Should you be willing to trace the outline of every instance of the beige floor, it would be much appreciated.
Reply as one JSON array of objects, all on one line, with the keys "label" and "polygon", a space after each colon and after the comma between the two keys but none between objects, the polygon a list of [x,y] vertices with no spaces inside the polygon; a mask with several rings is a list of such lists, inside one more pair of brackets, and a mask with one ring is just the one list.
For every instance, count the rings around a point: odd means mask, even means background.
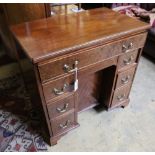
[{"label": "beige floor", "polygon": [[59,140],[56,146],[49,147],[48,151],[68,151],[66,152],[74,151],[78,151],[76,152],[83,151],[155,151],[155,64],[143,57],[142,56],[140,63],[132,89],[130,96],[131,101],[129,106],[124,109],[119,108],[108,112],[104,111],[99,113],[92,109],[88,111],[84,112],[79,115],[79,119],[80,127],[74,130],[63,137]]}]

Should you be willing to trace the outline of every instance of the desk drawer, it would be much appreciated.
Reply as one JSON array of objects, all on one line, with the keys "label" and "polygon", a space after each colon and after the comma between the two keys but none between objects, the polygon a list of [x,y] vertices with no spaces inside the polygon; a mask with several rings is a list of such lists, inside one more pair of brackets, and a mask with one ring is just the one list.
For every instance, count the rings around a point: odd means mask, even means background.
[{"label": "desk drawer", "polygon": [[71,110],[75,108],[75,104],[74,95],[70,95],[72,96],[69,96],[60,100],[59,100],[55,102],[49,103],[47,106],[48,111],[50,119],[52,119],[66,113]]},{"label": "desk drawer", "polygon": [[71,76],[68,76],[54,80],[50,82],[46,83],[42,85],[43,87],[43,91],[45,98],[46,102],[50,101],[49,100],[64,96],[64,95],[66,96],[67,95],[71,95],[74,91],[73,87],[74,79],[74,75],[69,75]]},{"label": "desk drawer", "polygon": [[51,120],[51,122],[52,130],[54,135],[62,133],[68,130],[74,126],[76,124],[75,119],[75,112],[73,111],[71,111],[66,114],[56,118],[56,119]]},{"label": "desk drawer", "polygon": [[125,85],[131,82],[132,82],[134,75],[136,67],[136,65],[127,70],[122,72],[118,73],[118,76],[116,85],[116,89]]},{"label": "desk drawer", "polygon": [[112,107],[118,105],[119,105],[127,99],[128,99],[129,94],[131,85],[131,83],[129,83],[129,84],[122,87],[116,90],[115,91],[113,97],[112,103]]},{"label": "desk drawer", "polygon": [[78,69],[85,67],[94,63],[94,64],[100,61],[110,58],[114,56],[120,55],[121,53],[125,53],[130,51],[144,46],[145,39],[146,37],[146,33],[142,34],[125,39],[113,42],[102,46],[98,46],[98,47],[83,51],[76,52],[78,53],[76,54],[71,54],[64,57],[60,57],[56,59],[47,61],[38,65],[39,70],[42,83],[43,82],[49,81],[47,80],[63,75],[68,73],[64,67],[64,66],[68,66],[69,69],[73,69],[75,64],[75,61],[78,61]]},{"label": "desk drawer", "polygon": [[131,65],[136,62],[137,57],[138,53],[138,50],[134,50],[134,51],[124,54],[120,56],[119,55],[118,66],[118,70],[123,68],[126,67],[127,67]]}]

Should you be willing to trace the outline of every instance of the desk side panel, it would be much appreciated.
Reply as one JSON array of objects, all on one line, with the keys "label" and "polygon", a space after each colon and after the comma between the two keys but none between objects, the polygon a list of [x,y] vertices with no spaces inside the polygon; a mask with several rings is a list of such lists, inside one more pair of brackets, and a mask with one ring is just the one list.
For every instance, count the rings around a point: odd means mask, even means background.
[{"label": "desk side panel", "polygon": [[25,86],[26,90],[28,93],[30,97],[32,106],[34,110],[38,115],[40,119],[40,122],[41,126],[40,126],[43,131],[42,133],[44,138],[48,143],[50,142],[50,138],[52,135],[52,133],[46,107],[44,103],[44,97],[42,93],[42,88],[40,84],[40,78],[39,76],[37,67],[30,61],[24,53],[22,49],[19,44],[16,43],[18,56],[18,62],[20,66],[21,71]]}]

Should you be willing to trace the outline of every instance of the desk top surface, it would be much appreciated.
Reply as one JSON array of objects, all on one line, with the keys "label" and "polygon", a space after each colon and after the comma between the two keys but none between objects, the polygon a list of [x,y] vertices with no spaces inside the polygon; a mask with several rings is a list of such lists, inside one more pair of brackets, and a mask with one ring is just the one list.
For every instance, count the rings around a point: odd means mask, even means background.
[{"label": "desk top surface", "polygon": [[118,13],[106,8],[101,8],[97,9],[94,9],[87,11],[65,15],[59,15],[43,19],[12,26],[11,29],[15,37],[22,47],[28,56],[34,63],[39,62],[48,58],[54,57],[75,51],[76,50],[100,43],[108,42],[117,38],[128,36],[137,33],[141,32],[149,28],[149,24],[147,24],[136,19],[134,19]]}]

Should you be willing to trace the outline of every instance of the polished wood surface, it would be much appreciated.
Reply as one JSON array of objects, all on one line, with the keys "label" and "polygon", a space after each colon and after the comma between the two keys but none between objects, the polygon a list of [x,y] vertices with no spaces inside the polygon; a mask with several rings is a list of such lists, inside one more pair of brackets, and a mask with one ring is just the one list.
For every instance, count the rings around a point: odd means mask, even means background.
[{"label": "polished wood surface", "polygon": [[[79,88],[77,92],[78,96],[78,112],[83,111],[96,106],[100,104],[100,106],[104,107],[106,103],[109,103],[111,91],[112,91],[113,81],[115,74],[116,69],[115,68],[114,66],[117,64],[117,60],[116,57],[113,57],[113,58],[105,60],[106,61],[99,62],[94,65],[91,65],[81,70],[78,74],[79,84]],[[113,67],[108,67],[111,66]]]},{"label": "polished wood surface", "polygon": [[118,37],[124,37],[129,35],[133,35],[135,33],[141,32],[150,27],[147,24],[118,13],[106,8],[101,8],[99,9],[95,9],[90,11],[86,11],[78,13],[70,14],[66,16],[64,15],[56,16],[45,19],[32,22],[28,22],[24,24],[20,24],[12,27],[11,28],[17,40],[19,41],[26,53],[32,61],[37,62],[45,59],[64,54],[69,53],[72,51],[93,45],[109,41]]},{"label": "polished wood surface", "polygon": [[75,99],[74,95],[70,95],[65,98],[58,100],[54,102],[54,101],[49,102],[49,104],[47,104],[48,114],[49,112],[49,117],[52,119],[65,113],[69,111],[70,110],[75,109],[75,101],[74,97]]},{"label": "polished wood surface", "polygon": [[[100,110],[127,106],[129,102],[129,95],[137,68],[143,46],[144,46],[147,34],[147,30],[150,26],[147,24],[112,11],[106,8],[102,8],[65,16],[63,15],[18,25],[11,28],[18,46],[18,52],[22,68],[24,73],[26,86],[30,88],[30,92],[34,107],[34,109],[40,105],[40,108],[43,112],[42,118],[47,121],[42,122],[47,124],[48,134],[47,138],[50,140],[50,145],[55,145],[60,138],[61,137],[71,130],[79,126],[78,121],[78,113],[93,107],[100,108]],[[31,65],[30,70],[35,73],[25,72],[26,65],[22,63],[26,59]],[[32,75],[31,81],[26,77]],[[35,91],[31,91],[33,87]],[[76,83],[78,78],[78,84]]]},{"label": "polished wood surface", "polygon": [[16,24],[19,24],[24,22],[33,21],[33,20],[45,18],[50,16],[50,10],[48,10],[49,4],[39,3],[11,3],[1,3],[0,6],[0,36],[2,39],[4,46],[5,44],[7,55],[8,53],[9,57],[15,60],[17,59],[17,52],[15,47],[15,43],[12,37],[12,34],[10,33],[9,26]]},{"label": "polished wood surface", "polygon": [[[76,54],[71,55],[71,54],[65,57],[58,57],[60,58],[52,61],[47,61],[44,63],[39,63],[39,68],[41,79],[44,82],[55,77],[64,75],[66,73],[64,69],[64,64],[67,62],[66,66],[67,65],[72,68],[73,67],[76,60],[78,61],[78,65],[77,65],[79,70],[84,68],[88,66],[96,63],[107,59],[111,57],[115,56],[122,52],[121,50],[122,48],[122,44],[119,42],[113,42],[115,43],[111,43],[105,46],[98,46],[98,47],[85,50],[82,50],[78,52],[76,52]],[[50,69],[53,68],[52,70]],[[89,58],[88,56],[89,54]]]},{"label": "polished wood surface", "polygon": [[[50,101],[51,99],[60,98],[60,96],[65,95],[69,95],[69,94],[71,95],[73,91],[74,75],[70,75],[70,76],[61,77],[61,78],[48,82],[42,85],[43,89],[46,102]],[[55,93],[57,92],[55,91],[56,89],[63,92],[62,93],[61,95]]]},{"label": "polished wood surface", "polygon": [[66,112],[65,114],[60,116],[56,118],[51,120],[51,125],[53,126],[52,130],[54,135],[56,135],[62,132],[63,132],[69,128],[70,128],[78,123],[75,122],[75,115],[74,110],[70,110],[67,114]]},{"label": "polished wood surface", "polygon": [[[143,34],[132,37],[130,37],[126,39],[122,39],[120,43],[120,41],[117,41],[104,45],[89,49],[86,50],[76,51],[76,54],[69,54],[64,57],[65,56],[57,58],[59,59],[54,59],[41,63],[39,63],[39,70],[42,82],[45,82],[49,80],[50,79],[60,76],[65,75],[66,73],[64,69],[64,64],[67,62],[66,66],[67,65],[72,68],[73,67],[76,60],[78,61],[78,68],[79,70],[90,65],[107,59],[111,57],[116,56],[124,52],[126,53],[123,48],[123,45],[127,45],[126,46],[130,43],[133,43],[133,48],[126,50],[129,51],[142,47],[143,47],[145,41],[146,35],[147,34]],[[128,59],[123,57],[124,58],[120,58],[120,63],[122,63],[121,61]],[[134,56],[130,56],[134,58],[131,61],[133,62],[135,57]],[[52,70],[50,69],[53,68]],[[89,54],[89,58],[88,56]]]},{"label": "polished wood surface", "polygon": [[119,73],[118,72],[118,77],[116,85],[116,88],[123,86],[126,84],[130,83],[131,82],[132,82],[135,70],[136,66],[136,63],[135,66],[131,67],[130,68],[130,69],[123,71]]},{"label": "polished wood surface", "polygon": [[32,21],[37,19],[46,18],[47,16],[46,9],[46,5],[43,3],[31,3],[33,4],[29,3],[17,3],[9,4],[5,3],[7,4],[3,4],[5,8],[7,17],[8,19],[8,23],[9,25],[13,25],[29,21]]},{"label": "polished wood surface", "polygon": [[137,58],[138,50],[135,50],[128,53],[124,53],[126,54],[120,56],[118,62],[118,69],[121,70],[121,69],[129,66],[135,63]]},{"label": "polished wood surface", "polygon": [[118,105],[116,106],[121,105],[121,102],[123,102],[128,99],[129,91],[130,93],[131,83],[129,83],[129,84],[122,87],[118,89],[114,92],[114,94],[112,102],[112,106]]}]

